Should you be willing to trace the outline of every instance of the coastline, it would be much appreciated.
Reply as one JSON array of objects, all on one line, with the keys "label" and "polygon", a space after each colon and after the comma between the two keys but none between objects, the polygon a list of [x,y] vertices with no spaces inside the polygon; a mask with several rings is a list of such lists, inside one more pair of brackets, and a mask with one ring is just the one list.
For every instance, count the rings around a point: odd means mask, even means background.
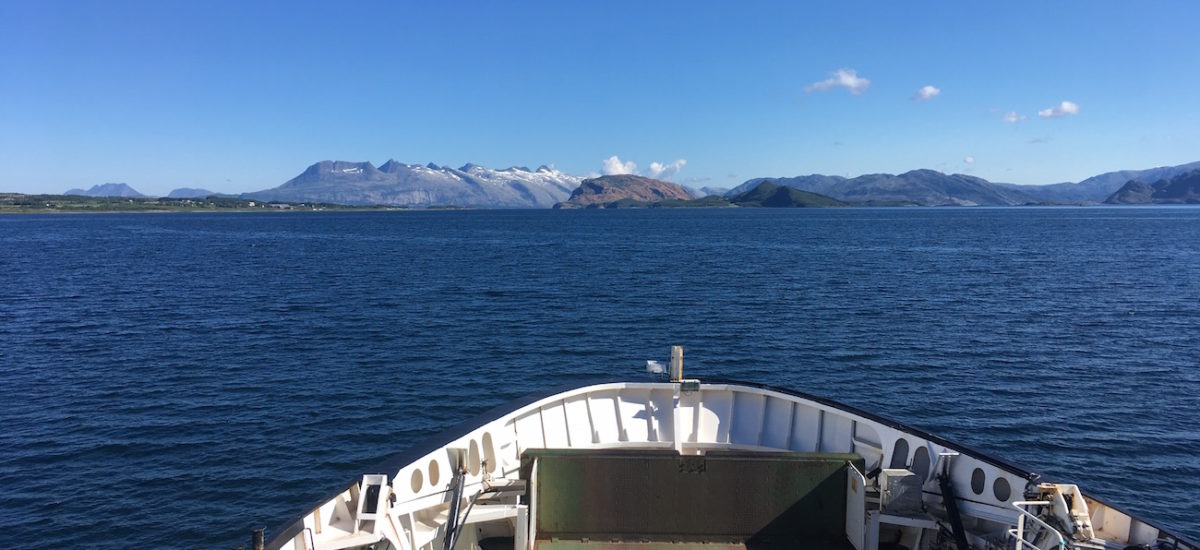
[{"label": "coastline", "polygon": [[356,206],[325,203],[284,203],[255,201],[223,197],[215,197],[184,199],[144,197],[90,197],[74,195],[27,195],[19,193],[0,193],[0,214],[57,214],[120,213],[159,213],[224,212],[239,213],[272,212],[371,211],[445,210],[460,209],[452,206],[415,209],[403,206],[371,205]]}]

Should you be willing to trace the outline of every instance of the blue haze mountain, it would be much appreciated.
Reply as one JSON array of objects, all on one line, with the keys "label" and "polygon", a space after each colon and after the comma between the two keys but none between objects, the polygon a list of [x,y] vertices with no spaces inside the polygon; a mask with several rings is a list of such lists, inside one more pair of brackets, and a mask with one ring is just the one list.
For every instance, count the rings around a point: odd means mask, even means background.
[{"label": "blue haze mountain", "polygon": [[76,188],[67,190],[63,195],[72,195],[94,197],[118,197],[137,198],[146,197],[146,195],[141,194],[125,183],[106,183],[95,185],[88,190],[84,190]]},{"label": "blue haze mountain", "polygon": [[698,188],[688,186],[684,186],[693,196],[700,198],[708,196],[724,196],[729,190],[729,188],[707,186]]},{"label": "blue haze mountain", "polygon": [[166,198],[176,198],[180,199],[191,198],[203,198],[218,194],[206,189],[198,188],[178,188],[169,192]]},{"label": "blue haze mountain", "polygon": [[1130,180],[1117,191],[1105,200],[1105,204],[1200,204],[1200,168],[1168,179],[1162,179],[1151,184],[1142,181]]},{"label": "blue haze mountain", "polygon": [[997,184],[1021,191],[1046,201],[1070,203],[1087,203],[1104,201],[1130,181],[1150,184],[1164,179],[1168,179],[1200,168],[1200,161],[1174,166],[1167,166],[1141,170],[1126,170],[1104,173],[1088,178],[1077,183],[1064,183],[1040,186],[1005,184]]},{"label": "blue haze mountain", "polygon": [[[830,197],[846,202],[865,204],[904,204],[926,206],[937,206],[1018,205],[1038,202],[1037,198],[1026,193],[991,183],[981,178],[960,174],[948,175],[934,170],[922,169],[896,175],[888,174],[868,174],[852,178],[814,174],[789,178],[769,178],[775,184]],[[755,178],[727,192],[726,197],[736,196],[756,187],[768,178]]]},{"label": "blue haze mountain", "polygon": [[871,204],[907,204],[927,206],[948,205],[1014,205],[1044,203],[1090,204],[1104,201],[1129,181],[1150,183],[1200,169],[1200,161],[1176,166],[1167,166],[1141,170],[1126,170],[1100,174],[1075,183],[1063,183],[1048,185],[1024,185],[990,182],[981,178],[959,174],[946,174],[931,170],[915,170],[896,175],[886,174],[869,174],[851,178],[817,174],[779,178],[757,178],[749,180],[724,194],[729,197],[748,191],[760,183],[769,179],[777,184],[832,197],[844,201]]}]

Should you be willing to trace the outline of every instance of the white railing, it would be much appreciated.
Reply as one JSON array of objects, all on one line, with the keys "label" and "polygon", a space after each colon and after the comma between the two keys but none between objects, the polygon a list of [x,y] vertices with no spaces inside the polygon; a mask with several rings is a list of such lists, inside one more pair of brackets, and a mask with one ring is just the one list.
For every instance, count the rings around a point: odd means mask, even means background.
[{"label": "white railing", "polygon": [[1008,530],[1008,534],[1017,540],[1013,550],[1022,550],[1024,545],[1037,550],[1045,550],[1025,540],[1024,535],[1025,531],[1024,526],[1026,517],[1030,518],[1038,524],[1056,535],[1058,539],[1057,549],[1061,550],[1065,550],[1067,546],[1066,541],[1060,532],[1041,519],[1024,508],[1024,506],[1044,506],[1053,504],[1053,502],[1045,501],[1020,501],[1011,503],[1020,513],[1018,519],[1016,528]]}]

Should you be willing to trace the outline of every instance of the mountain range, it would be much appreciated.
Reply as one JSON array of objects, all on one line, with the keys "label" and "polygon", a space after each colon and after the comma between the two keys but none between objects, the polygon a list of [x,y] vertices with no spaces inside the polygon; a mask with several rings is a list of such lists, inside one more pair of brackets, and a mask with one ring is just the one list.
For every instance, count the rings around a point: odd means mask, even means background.
[{"label": "mountain range", "polygon": [[1039,199],[1022,191],[991,183],[981,178],[959,174],[948,175],[934,170],[923,169],[911,171],[896,175],[888,174],[869,174],[851,178],[815,174],[788,178],[758,178],[750,180],[730,190],[725,196],[730,197],[741,194],[768,180],[775,184],[827,196],[841,201],[871,205],[967,206],[990,205],[1016,205],[1036,203]]},{"label": "mountain range", "polygon": [[1102,202],[1128,182],[1133,181],[1150,184],[1164,179],[1168,179],[1200,168],[1200,161],[1180,165],[1160,167],[1142,170],[1125,170],[1105,173],[1085,179],[1077,183],[1064,183],[1038,186],[1006,184],[999,184],[1004,186],[1017,189],[1048,202],[1067,203],[1085,203]]},{"label": "mountain range", "polygon": [[741,193],[724,197],[717,194],[708,194],[687,188],[675,183],[634,175],[610,175],[584,180],[567,201],[556,204],[554,209],[579,208],[686,208],[755,207],[780,208],[847,206],[842,202],[826,196],[776,184],[769,180],[759,182],[756,186]]},{"label": "mountain range", "polygon": [[[568,200],[585,180],[544,165],[535,170],[517,166],[499,170],[471,164],[455,168],[433,164],[415,165],[390,160],[377,168],[369,162],[323,161],[310,166],[300,174],[277,187],[241,194],[242,199],[285,202],[320,202],[352,205],[453,206],[480,208],[548,208]],[[852,178],[817,174],[788,177],[751,179],[730,190],[713,188],[683,189],[693,197],[716,196],[730,198],[750,191],[765,181],[859,205],[973,206],[1001,206],[1035,204],[1097,204],[1105,201],[1130,181],[1149,185],[1200,169],[1200,161],[1182,165],[1104,173],[1078,182],[1038,186],[991,182],[965,174],[948,174],[925,169],[895,174],[868,174]],[[86,190],[72,189],[65,193],[97,197],[139,197],[144,196],[125,184],[107,183]],[[171,191],[170,198],[194,198],[213,194],[203,189],[181,188]],[[1145,196],[1146,188],[1138,188],[1137,192]]]},{"label": "mountain range", "polygon": [[[106,183],[95,185],[87,190],[76,188],[67,190],[62,194],[79,196],[94,197],[150,198],[150,196],[141,193],[125,183]],[[226,196],[205,189],[184,187],[172,190],[166,197],[176,199],[191,198],[202,198],[215,195]]]},{"label": "mountain range", "polygon": [[[1135,181],[1149,184],[1200,168],[1200,161],[1187,164],[1141,170],[1127,170],[1106,173],[1091,177],[1077,183],[1064,183],[1040,186],[990,182],[981,178],[960,174],[945,174],[931,170],[915,170],[896,175],[884,174],[870,174],[851,178],[814,174],[814,175],[770,179],[778,184],[832,197],[840,200],[865,204],[905,204],[925,206],[954,205],[979,205],[998,206],[1032,204],[1094,204],[1103,202],[1127,182]],[[727,197],[742,193],[769,178],[757,178],[748,181],[726,193]]]},{"label": "mountain range", "polygon": [[1131,180],[1126,183],[1106,200],[1105,204],[1200,204],[1200,168],[1168,179],[1162,179],[1151,184],[1135,180]]}]

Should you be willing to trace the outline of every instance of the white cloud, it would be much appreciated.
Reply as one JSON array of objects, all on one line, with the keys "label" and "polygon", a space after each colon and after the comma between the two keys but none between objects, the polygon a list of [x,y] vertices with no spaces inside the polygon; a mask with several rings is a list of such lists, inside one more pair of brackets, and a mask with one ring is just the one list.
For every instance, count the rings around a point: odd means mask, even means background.
[{"label": "white cloud", "polygon": [[1003,120],[1008,123],[1015,123],[1026,120],[1027,117],[1014,111],[1011,111],[1003,115]]},{"label": "white cloud", "polygon": [[605,175],[632,174],[637,171],[637,164],[631,161],[627,162],[622,162],[615,154],[609,158],[604,160],[601,171]]},{"label": "white cloud", "polygon": [[639,171],[636,163],[632,161],[623,161],[615,155],[603,161],[601,173],[605,175],[635,174],[657,179],[669,179],[676,175],[687,163],[686,159],[678,159],[669,163],[651,162],[647,170]]},{"label": "white cloud", "polygon": [[975,159],[973,156],[967,155],[969,156],[964,157],[963,162],[968,165],[972,165],[975,163]]},{"label": "white cloud", "polygon": [[940,94],[941,90],[933,85],[926,85],[918,90],[912,97],[913,100],[920,101],[927,101],[935,97]]},{"label": "white cloud", "polygon": [[679,159],[675,161],[664,165],[658,162],[651,162],[647,175],[652,178],[659,179],[669,179],[680,171],[687,161],[684,159]]},{"label": "white cloud", "polygon": [[822,81],[816,82],[804,88],[805,93],[810,93],[814,91],[826,91],[838,87],[846,88],[852,95],[860,95],[870,86],[870,80],[866,78],[858,76],[856,70],[852,69],[839,69],[832,74],[830,78]]},{"label": "white cloud", "polygon": [[1050,108],[1044,109],[1038,112],[1038,116],[1044,118],[1060,118],[1069,115],[1077,115],[1080,111],[1080,107],[1076,104],[1070,101],[1062,101],[1058,106]]}]

